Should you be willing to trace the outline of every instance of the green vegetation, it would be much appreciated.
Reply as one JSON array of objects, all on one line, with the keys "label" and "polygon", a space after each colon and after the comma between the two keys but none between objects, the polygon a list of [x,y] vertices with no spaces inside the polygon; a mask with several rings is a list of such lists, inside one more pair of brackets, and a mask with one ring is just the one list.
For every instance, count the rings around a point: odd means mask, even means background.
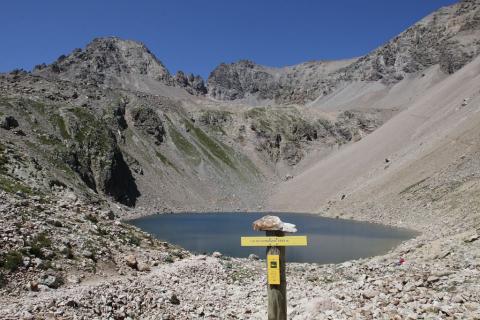
[{"label": "green vegetation", "polygon": [[164,262],[169,263],[173,263],[174,261],[173,257],[169,254],[164,258]]},{"label": "green vegetation", "polygon": [[226,147],[224,145],[210,137],[206,134],[199,128],[194,126],[191,122],[185,120],[185,125],[196,137],[199,143],[216,157],[233,169],[236,169],[232,159],[230,157],[225,151]]},{"label": "green vegetation", "polygon": [[4,190],[5,192],[12,193],[21,192],[25,194],[32,194],[34,193],[32,189],[31,188],[9,176],[5,175],[0,175],[0,189]]},{"label": "green vegetation", "polygon": [[196,165],[200,164],[201,160],[201,156],[200,154],[193,144],[188,141],[181,133],[176,130],[171,122],[170,122],[168,127],[168,131],[171,138],[177,149],[188,156],[189,159]]},{"label": "green vegetation", "polygon": [[54,124],[55,128],[59,131],[63,139],[70,139],[71,137],[67,129],[64,118],[60,115],[56,114],[54,114],[50,117],[50,121]]},{"label": "green vegetation", "polygon": [[30,106],[31,106],[36,109],[39,113],[44,114],[46,113],[46,105],[43,103],[37,101],[31,100],[25,100],[29,102]]},{"label": "green vegetation", "polygon": [[257,107],[251,109],[246,112],[245,113],[245,117],[248,118],[256,118],[262,116],[264,116],[266,112],[266,109],[262,107]]},{"label": "green vegetation", "polygon": [[89,122],[93,122],[96,120],[94,116],[86,109],[81,107],[77,107],[69,109],[78,119],[88,123]]},{"label": "green vegetation", "polygon": [[6,166],[8,163],[8,159],[5,154],[4,154],[6,150],[4,145],[0,143],[0,174],[2,173],[6,173],[7,169],[6,170]]},{"label": "green vegetation", "polygon": [[52,135],[42,134],[41,134],[37,136],[37,140],[42,144],[45,145],[54,146],[61,145],[61,141],[56,137]]},{"label": "green vegetation", "polygon": [[83,149],[95,150],[95,152],[99,157],[99,159],[105,159],[101,155],[106,155],[113,151],[115,146],[115,138],[108,126],[103,120],[97,118],[87,109],[79,107],[68,109],[74,116],[70,121],[71,126],[69,127],[70,135],[75,142]]},{"label": "green vegetation", "polygon": [[72,134],[74,139],[81,144],[84,144],[90,142],[94,143],[103,150],[107,150],[111,147],[112,143],[106,124],[96,119],[94,115],[89,111],[85,109],[80,107],[76,107],[68,110],[73,113],[78,121],[77,129]]},{"label": "green vegetation", "polygon": [[141,239],[132,233],[128,236],[128,243],[135,246],[140,246],[141,240]]},{"label": "green vegetation", "polygon": [[47,237],[45,233],[39,233],[32,241],[30,246],[29,253],[35,256],[40,258],[44,258],[43,256],[42,249],[51,247],[52,243],[50,239]]},{"label": "green vegetation", "polygon": [[162,163],[171,167],[176,171],[179,173],[180,173],[179,169],[167,158],[162,154],[160,152],[156,151],[156,155],[162,162]]},{"label": "green vegetation", "polygon": [[1,272],[0,273],[0,289],[6,286],[7,282],[5,275]]},{"label": "green vegetation", "polygon": [[1,263],[2,267],[12,272],[17,270],[23,263],[23,257],[21,253],[17,251],[12,251],[7,253],[5,257]]},{"label": "green vegetation", "polygon": [[11,102],[12,99],[10,98],[4,97],[0,97],[0,105],[4,106],[8,108],[13,108],[13,106]]}]

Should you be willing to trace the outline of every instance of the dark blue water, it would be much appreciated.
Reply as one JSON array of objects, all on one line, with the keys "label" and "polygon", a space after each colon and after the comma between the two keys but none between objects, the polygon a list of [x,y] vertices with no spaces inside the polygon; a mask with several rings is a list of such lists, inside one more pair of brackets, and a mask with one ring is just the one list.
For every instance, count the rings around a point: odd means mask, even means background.
[{"label": "dark blue water", "polygon": [[[402,242],[415,236],[415,232],[381,225],[346,220],[325,218],[314,215],[294,213],[274,213],[283,220],[297,225],[298,232],[291,235],[308,235],[308,247],[287,247],[287,261],[294,262],[339,263],[349,260],[383,254],[387,252]],[[227,256],[240,257],[247,257],[251,252],[264,259],[265,248],[259,247],[240,247],[240,236],[264,236],[265,232],[257,232],[252,230],[252,222],[266,214],[262,213],[176,213],[149,216],[130,221],[134,225],[164,241],[179,245],[195,253],[210,253],[218,251]]]}]

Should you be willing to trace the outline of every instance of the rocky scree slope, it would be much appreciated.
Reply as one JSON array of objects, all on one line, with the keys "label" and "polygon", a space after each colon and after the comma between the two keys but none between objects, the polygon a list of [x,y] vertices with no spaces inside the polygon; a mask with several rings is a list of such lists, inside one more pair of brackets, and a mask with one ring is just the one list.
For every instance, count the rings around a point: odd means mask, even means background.
[{"label": "rocky scree slope", "polygon": [[244,60],[229,64],[221,64],[211,73],[208,79],[209,94],[216,99],[229,100],[245,99],[252,96],[257,100],[272,100],[278,103],[305,103],[327,95],[346,84],[354,82],[379,82],[386,85],[393,85],[411,74],[417,74],[434,65],[440,65],[442,71],[450,75],[460,69],[480,53],[480,2],[476,0],[464,0],[454,5],[442,8],[421,20],[379,48],[360,58],[342,61],[322,61],[306,63],[284,68],[272,68],[263,66]]}]

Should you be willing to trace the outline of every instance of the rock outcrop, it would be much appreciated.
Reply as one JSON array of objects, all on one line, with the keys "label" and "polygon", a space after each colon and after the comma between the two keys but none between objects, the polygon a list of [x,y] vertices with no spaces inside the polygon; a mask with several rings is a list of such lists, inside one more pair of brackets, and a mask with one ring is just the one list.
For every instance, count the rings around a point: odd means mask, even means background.
[{"label": "rock outcrop", "polygon": [[157,145],[163,142],[163,138],[165,134],[165,130],[162,121],[154,109],[146,107],[139,107],[132,110],[132,117],[134,122],[134,126],[138,128],[147,134],[153,136]]},{"label": "rock outcrop", "polygon": [[17,120],[12,116],[4,116],[0,117],[0,128],[2,128],[6,130],[10,130],[19,126],[19,124]]}]

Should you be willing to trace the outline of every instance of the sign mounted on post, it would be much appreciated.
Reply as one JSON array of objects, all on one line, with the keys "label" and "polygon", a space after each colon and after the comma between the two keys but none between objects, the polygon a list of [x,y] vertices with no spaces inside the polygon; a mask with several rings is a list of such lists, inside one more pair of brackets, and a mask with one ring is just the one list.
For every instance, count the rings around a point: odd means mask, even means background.
[{"label": "sign mounted on post", "polygon": [[267,255],[267,272],[268,284],[271,285],[279,285],[280,283],[280,256],[278,255]]},{"label": "sign mounted on post", "polygon": [[287,320],[287,303],[286,290],[287,292],[285,257],[286,246],[307,246],[307,236],[285,236],[285,233],[293,233],[297,231],[296,226],[290,223],[283,222],[279,217],[267,215],[253,222],[253,229],[256,231],[265,231],[267,236],[261,237],[241,237],[241,246],[250,246],[255,247],[262,246],[266,247],[267,265],[267,277],[268,283],[267,287],[268,303],[268,320]]},{"label": "sign mounted on post", "polygon": [[285,236],[283,237],[241,237],[241,246],[307,246],[307,236]]}]

